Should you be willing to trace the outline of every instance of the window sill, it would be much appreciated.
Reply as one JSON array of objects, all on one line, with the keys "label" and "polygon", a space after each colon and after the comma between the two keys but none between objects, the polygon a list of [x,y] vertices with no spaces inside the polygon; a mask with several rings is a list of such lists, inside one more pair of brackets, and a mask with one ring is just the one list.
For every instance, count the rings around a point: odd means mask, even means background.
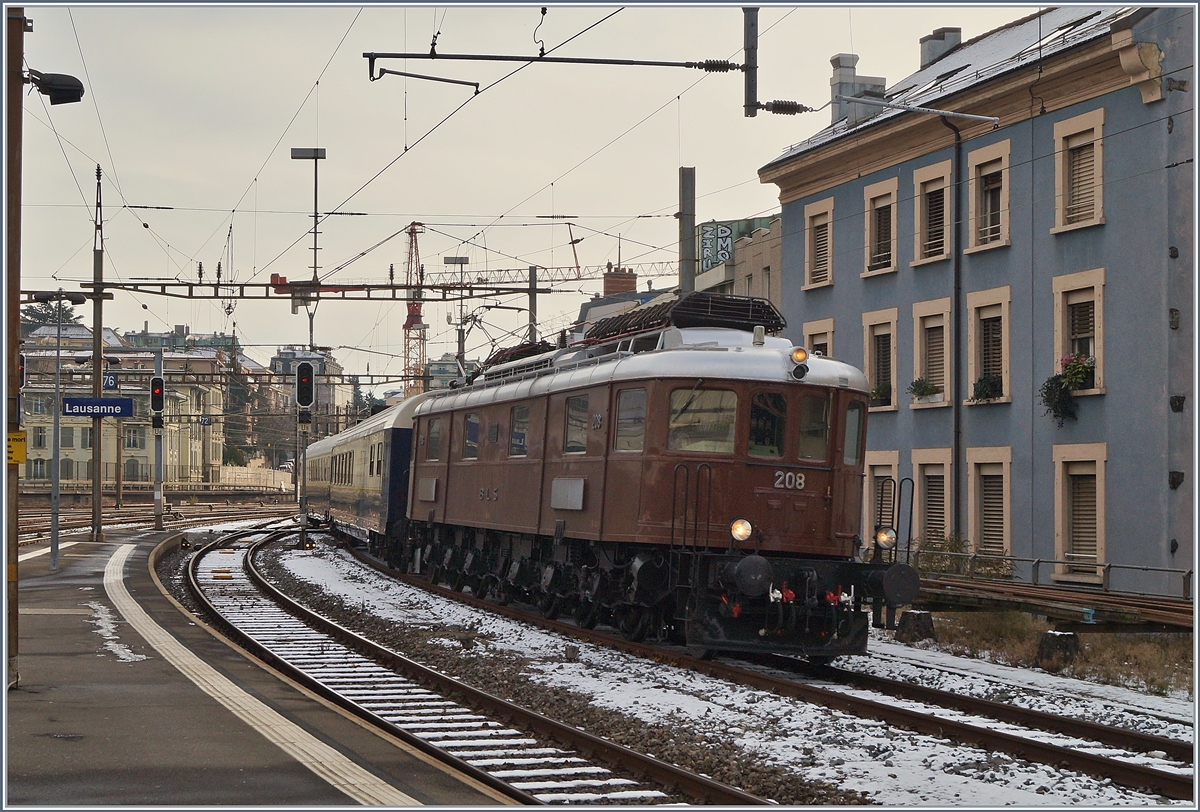
[{"label": "window sill", "polygon": [[899,270],[895,265],[874,270],[867,270],[860,274],[860,278],[865,278],[885,275],[895,273]]},{"label": "window sill", "polygon": [[1094,226],[1105,224],[1105,218],[1102,216],[1096,219],[1065,225],[1061,225],[1051,228],[1049,233],[1053,235],[1066,233]]},{"label": "window sill", "polygon": [[877,412],[893,412],[898,411],[898,405],[891,405],[889,406],[875,406],[873,407],[869,406],[868,411],[872,413]]},{"label": "window sill", "polygon": [[1011,239],[1004,239],[973,246],[964,250],[963,255],[971,255],[999,248],[1011,246]]},{"label": "window sill", "polygon": [[1078,397],[1098,395],[1102,395],[1106,394],[1106,389],[1103,387],[1095,387],[1093,388],[1076,390],[1072,390],[1071,393],[1073,397]]},{"label": "window sill", "polygon": [[921,409],[942,408],[951,406],[952,404],[949,399],[944,399],[943,401],[937,402],[914,402],[909,405],[909,409]]},{"label": "window sill", "polygon": [[911,267],[917,267],[944,261],[950,259],[950,253],[944,253],[942,254],[913,261],[908,265]]},{"label": "window sill", "polygon": [[970,406],[975,406],[1010,403],[1012,402],[1011,396],[1004,396],[1004,397],[980,400],[975,400],[967,399],[963,401],[963,405]]},{"label": "window sill", "polygon": [[806,284],[801,287],[801,291],[806,291],[825,287],[829,287],[833,285],[832,280],[823,282]]}]

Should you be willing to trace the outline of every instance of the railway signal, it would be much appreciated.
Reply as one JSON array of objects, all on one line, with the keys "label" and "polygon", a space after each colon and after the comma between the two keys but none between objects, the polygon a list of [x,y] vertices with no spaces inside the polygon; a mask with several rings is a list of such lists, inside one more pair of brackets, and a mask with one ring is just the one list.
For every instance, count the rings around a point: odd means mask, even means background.
[{"label": "railway signal", "polygon": [[299,423],[306,424],[311,422],[311,409],[315,403],[314,368],[310,362],[302,362],[296,365],[295,394],[296,403],[299,408]]},{"label": "railway signal", "polygon": [[150,408],[152,415],[152,428],[160,429],[163,428],[163,414],[165,407],[165,384],[163,376],[152,376],[150,383]]}]

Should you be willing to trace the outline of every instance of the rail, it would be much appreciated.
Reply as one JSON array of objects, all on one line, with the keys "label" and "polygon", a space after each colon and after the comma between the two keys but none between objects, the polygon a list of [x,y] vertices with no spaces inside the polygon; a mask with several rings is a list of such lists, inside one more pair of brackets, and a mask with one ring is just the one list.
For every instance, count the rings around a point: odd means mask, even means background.
[{"label": "rail", "polygon": [[[1033,558],[1014,556],[1001,556],[976,552],[960,553],[938,550],[923,551],[918,547],[912,547],[911,552],[911,563],[921,572],[920,560],[922,555],[966,559],[967,563],[967,577],[995,581],[1010,580],[978,573],[977,565],[980,561],[1015,564],[1021,563],[1030,565],[1031,577],[1030,583],[1035,586],[1040,585],[1040,570],[1043,565],[1077,569],[1092,569],[1101,570],[1100,586],[1103,592],[1109,593],[1114,591],[1111,584],[1113,570],[1125,571],[1154,572],[1180,575],[1182,579],[1182,598],[1191,600],[1194,570],[1110,563],[1082,564],[1076,560]],[[962,573],[943,573],[950,575],[962,575]],[[939,574],[931,570],[929,574]]]}]

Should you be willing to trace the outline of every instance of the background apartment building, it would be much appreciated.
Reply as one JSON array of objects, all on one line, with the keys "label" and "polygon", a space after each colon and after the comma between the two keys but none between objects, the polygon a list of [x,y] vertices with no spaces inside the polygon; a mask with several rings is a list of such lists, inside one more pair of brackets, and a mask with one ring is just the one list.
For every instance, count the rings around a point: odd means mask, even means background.
[{"label": "background apartment building", "polygon": [[[1181,594],[1182,577],[1160,570],[1191,570],[1193,558],[1194,125],[1194,8],[1141,9],[1070,6],[1041,12],[965,43],[952,27],[921,39],[921,70],[888,87],[883,78],[858,75],[856,54],[833,56],[831,125],[760,169],[760,180],[779,185],[782,208],[782,306],[792,339],[864,368],[872,387],[866,506],[869,523],[897,523],[915,539],[955,536],[976,552],[1015,557],[1016,578],[1030,579],[1032,558],[1058,563],[1040,566],[1040,579],[1099,585],[1108,576],[1114,588]],[[1047,416],[1042,389],[1063,373],[1075,379],[1076,418]],[[998,118],[998,123],[857,103],[850,97]],[[912,479],[914,522],[893,513],[893,489],[903,479]]]}]

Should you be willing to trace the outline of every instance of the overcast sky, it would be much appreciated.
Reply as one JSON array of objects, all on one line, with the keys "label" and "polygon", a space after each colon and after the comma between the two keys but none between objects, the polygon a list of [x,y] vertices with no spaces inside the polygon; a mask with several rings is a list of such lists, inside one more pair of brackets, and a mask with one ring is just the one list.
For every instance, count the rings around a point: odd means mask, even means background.
[{"label": "overcast sky", "polygon": [[[313,162],[290,159],[291,147],[324,147],[328,158],[319,164],[319,209],[350,214],[326,218],[320,229],[319,273],[330,281],[386,281],[390,264],[402,282],[408,255],[407,224],[424,222],[418,250],[427,271],[444,271],[443,255],[468,256],[467,272],[576,264],[569,239],[576,238],[579,264],[675,262],[677,256],[678,166],[696,167],[697,222],[778,213],[777,187],[758,183],[757,169],[829,123],[830,57],[839,52],[859,53],[858,73],[885,77],[889,86],[919,68],[919,38],[942,26],[959,26],[966,40],[1036,10],[1022,7],[763,7],[760,13],[759,98],[791,100],[822,109],[801,116],[742,116],[742,76],[676,68],[590,66],[412,60],[380,61],[380,67],[479,83],[482,89],[392,76],[370,82],[364,52],[428,52],[436,35],[438,53],[536,55],[541,44],[555,56],[675,61],[742,60],[743,14],[740,7],[549,7],[445,7],[109,7],[90,5],[25,8],[35,27],[25,38],[26,67],[78,76],[87,88],[83,103],[50,107],[36,91],[24,97],[23,289],[73,288],[91,279],[96,164],[102,167],[106,279],[196,279],[198,262],[211,282],[220,261],[224,280],[266,282],[273,273],[300,280],[312,276]],[[120,292],[105,306],[104,323],[123,332],[187,325],[195,332],[237,332],[251,356],[266,362],[279,345],[308,343],[308,319],[282,302],[238,302],[230,315],[221,301],[192,302]],[[315,342],[335,350],[349,373],[401,373],[404,305],[324,301],[316,311]],[[537,304],[546,331],[565,327],[601,285],[599,280],[560,284]],[[493,309],[468,336],[468,357],[485,357],[528,317]],[[455,349],[447,305],[427,305],[430,359]],[[641,279],[641,287],[670,288],[674,279]]]}]

